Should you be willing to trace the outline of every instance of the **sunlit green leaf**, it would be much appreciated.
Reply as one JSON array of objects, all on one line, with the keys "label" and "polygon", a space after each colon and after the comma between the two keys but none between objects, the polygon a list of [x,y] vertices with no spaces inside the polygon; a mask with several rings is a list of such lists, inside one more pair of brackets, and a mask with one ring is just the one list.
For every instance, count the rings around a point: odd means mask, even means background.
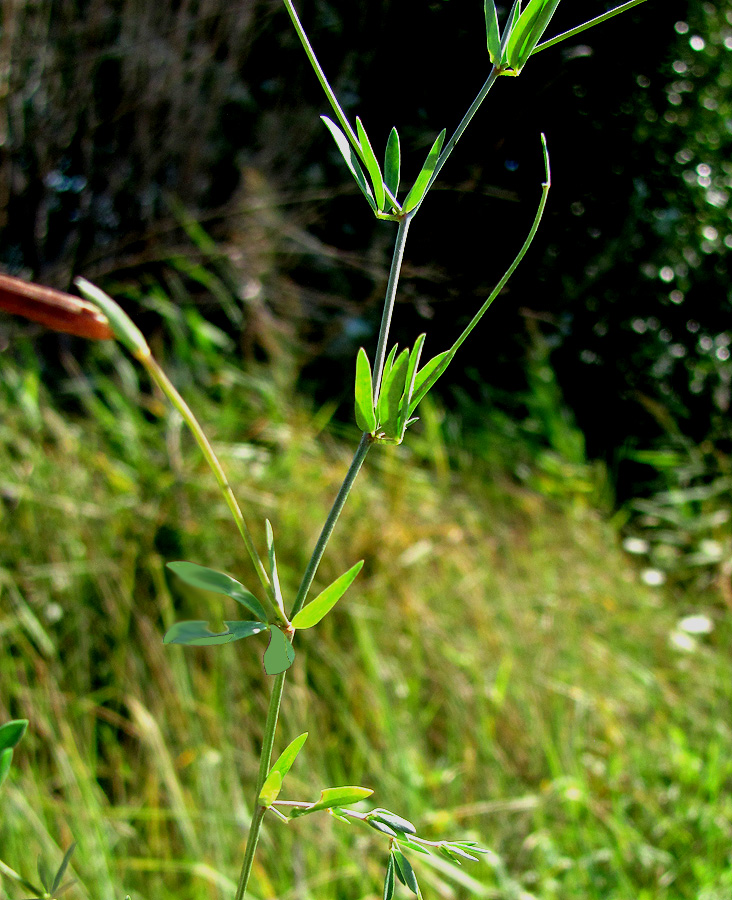
[{"label": "sunlit green leaf", "polygon": [[363,432],[372,433],[376,430],[377,422],[373,402],[373,388],[371,370],[368,357],[364,349],[360,348],[357,356],[356,367],[355,392],[355,414],[357,425]]},{"label": "sunlit green leaf", "polygon": [[359,117],[356,117],[357,134],[366,167],[372,182],[374,195],[377,207],[383,210],[386,204],[385,199],[385,195],[381,171],[367,134]]},{"label": "sunlit green leaf", "polygon": [[281,772],[273,769],[266,778],[259,795],[259,803],[261,806],[270,807],[278,797],[281,790],[283,779]]},{"label": "sunlit green leaf", "polygon": [[392,851],[396,869],[396,873],[402,883],[414,893],[419,895],[419,888],[415,873],[411,865],[404,855],[395,847]]},{"label": "sunlit green leaf", "polygon": [[505,64],[505,50],[511,35],[521,14],[521,0],[514,0],[511,9],[509,13],[501,40],[501,62]]},{"label": "sunlit green leaf", "polygon": [[377,208],[375,201],[357,157],[346,136],[336,124],[326,116],[321,116],[321,118],[333,137],[343,158],[362,192],[375,212]]},{"label": "sunlit green leaf", "polygon": [[383,900],[392,900],[395,885],[394,864],[392,855],[390,854],[385,877],[383,893]]},{"label": "sunlit green leaf", "polygon": [[275,551],[273,531],[270,521],[266,519],[266,536],[271,583],[277,605],[284,613],[284,606],[278,574]]},{"label": "sunlit green leaf", "polygon": [[452,358],[452,351],[448,350],[439,354],[427,363],[416,375],[412,397],[409,409],[409,414],[413,413],[419,404],[446,369]]},{"label": "sunlit green leaf", "polygon": [[308,807],[292,809],[291,817],[298,817],[329,808],[346,806],[360,801],[373,794],[373,790],[358,786],[343,786],[323,789],[317,802]]},{"label": "sunlit green leaf", "polygon": [[265,671],[270,675],[276,675],[288,669],[293,663],[295,656],[295,652],[291,643],[282,631],[277,627],[271,627],[271,638],[263,659]]},{"label": "sunlit green leaf", "polygon": [[388,188],[396,200],[400,181],[400,167],[401,163],[400,148],[400,140],[396,128],[392,128],[387,143],[386,147],[384,171],[384,179]]},{"label": "sunlit green leaf", "polygon": [[506,58],[509,66],[517,71],[521,70],[537,45],[557,8],[560,0],[531,0],[521,15],[518,22],[513,31],[506,47]]},{"label": "sunlit green leaf", "polygon": [[19,720],[11,720],[0,727],[0,752],[8,749],[12,749],[19,743],[26,731],[28,724],[28,720],[23,719]]},{"label": "sunlit green leaf", "polygon": [[414,824],[400,816],[385,809],[378,808],[372,811],[369,815],[369,819],[375,819],[380,822],[389,826],[396,831],[403,833],[416,834],[416,828]]},{"label": "sunlit green leaf", "polygon": [[10,748],[0,751],[0,785],[1,787],[9,772],[11,766],[13,755],[13,750]]},{"label": "sunlit green leaf", "polygon": [[407,213],[414,209],[422,200],[427,188],[430,179],[435,169],[446,134],[446,130],[444,128],[438,136],[433,145],[428,155],[421,171],[408,195],[402,208],[404,213]]},{"label": "sunlit green leaf", "polygon": [[176,644],[198,646],[208,646],[228,643],[254,635],[267,630],[269,626],[265,623],[256,621],[225,621],[226,630],[221,632],[213,632],[208,626],[208,621],[186,621],[175,623],[166,633],[163,640],[164,644]]},{"label": "sunlit green leaf", "polygon": [[487,44],[490,60],[493,65],[499,65],[501,57],[501,44],[497,10],[495,4],[494,0],[484,0],[484,6],[487,36]]},{"label": "sunlit green leaf", "polygon": [[370,817],[367,817],[365,822],[373,829],[379,832],[395,838],[398,836],[396,831],[381,822]]},{"label": "sunlit green leaf", "polygon": [[399,355],[382,383],[378,403],[378,428],[388,437],[394,438],[399,436],[399,420],[400,402],[405,389],[405,383],[409,360],[409,352],[406,348]]},{"label": "sunlit green leaf", "polygon": [[409,362],[405,382],[405,387],[403,395],[400,402],[399,419],[399,433],[402,438],[406,429],[410,411],[410,407],[416,376],[418,370],[422,349],[426,336],[425,334],[420,334],[417,339],[409,357]]},{"label": "sunlit green leaf", "polygon": [[167,562],[167,567],[186,583],[197,588],[228,596],[247,608],[259,619],[266,622],[267,618],[266,612],[254,595],[232,577],[216,570],[185,561]]},{"label": "sunlit green leaf", "polygon": [[308,737],[308,732],[305,732],[294,739],[285,749],[280,755],[270,770],[270,774],[275,771],[279,772],[283,781],[290,769],[295,759],[299,753]]},{"label": "sunlit green leaf", "polygon": [[306,629],[314,626],[323,618],[343,595],[361,570],[364,561],[361,560],[333,582],[312,601],[297,613],[291,622],[296,629]]},{"label": "sunlit green leaf", "polygon": [[410,839],[408,835],[400,834],[398,840],[401,847],[426,855],[431,855],[429,849],[418,843]]},{"label": "sunlit green leaf", "polygon": [[398,344],[395,344],[391,349],[388,354],[385,361],[382,374],[382,383],[389,373],[392,367],[398,348]]}]

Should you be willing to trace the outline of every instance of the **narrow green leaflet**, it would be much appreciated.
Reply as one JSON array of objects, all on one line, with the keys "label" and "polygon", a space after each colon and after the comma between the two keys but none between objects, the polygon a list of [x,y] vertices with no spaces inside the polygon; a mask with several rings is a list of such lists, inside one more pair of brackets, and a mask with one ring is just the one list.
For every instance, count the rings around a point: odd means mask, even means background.
[{"label": "narrow green leaflet", "polygon": [[484,6],[487,36],[487,44],[490,60],[494,66],[500,64],[501,58],[501,43],[497,11],[494,0],[484,0]]},{"label": "narrow green leaflet", "polygon": [[322,789],[319,800],[307,807],[295,808],[290,812],[290,817],[295,818],[322,810],[346,806],[360,801],[373,794],[373,790],[358,786],[345,786]]},{"label": "narrow green leaflet", "polygon": [[308,732],[305,732],[293,740],[280,755],[270,770],[270,775],[275,771],[279,772],[283,781],[308,737]]},{"label": "narrow green leaflet", "polygon": [[50,891],[52,895],[56,895],[58,892],[70,861],[76,847],[76,842],[73,842],[66,852],[56,874]]},{"label": "narrow green leaflet", "polygon": [[266,612],[255,596],[236,580],[227,574],[193,563],[184,561],[168,562],[167,567],[186,583],[198,588],[230,597],[242,605],[255,615],[260,621],[267,622]]},{"label": "narrow green leaflet", "polygon": [[399,355],[382,383],[378,403],[378,413],[379,429],[389,438],[399,437],[399,422],[400,402],[404,392],[409,360],[409,352],[406,348]]},{"label": "narrow green leaflet", "polygon": [[117,340],[125,346],[130,353],[138,359],[150,357],[150,350],[143,335],[124,311],[115,301],[100,289],[82,277],[77,277],[74,282],[85,299],[93,303],[100,308],[107,318]]},{"label": "narrow green leaflet", "polygon": [[386,147],[384,171],[384,180],[388,189],[396,200],[400,181],[400,167],[401,163],[400,148],[400,141],[398,133],[395,127],[390,132]]},{"label": "narrow green leaflet", "polygon": [[383,893],[383,900],[392,900],[395,886],[394,863],[392,855],[390,854],[385,877]]},{"label": "narrow green leaflet", "polygon": [[1,787],[9,772],[11,765],[13,754],[13,750],[10,748],[0,751],[0,785]]},{"label": "narrow green leaflet", "polygon": [[356,117],[357,134],[363,155],[364,161],[372,183],[374,195],[377,207],[384,211],[386,207],[386,199],[381,171],[367,134],[359,117]]},{"label": "narrow green leaflet", "polygon": [[23,719],[21,720],[11,720],[0,727],[0,752],[8,749],[12,749],[20,742],[26,731],[28,724],[28,720]]},{"label": "narrow green leaflet", "polygon": [[208,626],[208,621],[185,621],[174,624],[165,635],[163,640],[164,644],[177,644],[197,646],[206,646],[223,644],[242,639],[259,633],[268,630],[269,626],[265,623],[256,621],[225,621],[226,630],[222,632],[213,632]]},{"label": "narrow green leaflet", "polygon": [[404,213],[408,213],[419,205],[426,191],[430,179],[435,169],[446,134],[446,130],[444,128],[435,141],[417,178],[414,185],[408,195],[402,208]]},{"label": "narrow green leaflet", "polygon": [[396,869],[396,873],[402,883],[414,893],[419,895],[419,888],[415,873],[411,865],[404,855],[395,847],[392,851]]},{"label": "narrow green leaflet", "polygon": [[501,63],[505,64],[505,50],[511,35],[521,14],[521,4],[520,0],[514,0],[514,1],[508,16],[501,41]]},{"label": "narrow green leaflet", "polygon": [[365,820],[369,827],[379,832],[394,838],[398,837],[398,833],[388,826],[376,820],[370,819],[370,817]]},{"label": "narrow green leaflet", "polygon": [[410,406],[417,372],[426,335],[424,333],[418,336],[409,358],[409,362],[405,382],[405,387],[403,395],[400,402],[399,419],[399,435],[402,439],[406,430],[410,410]]},{"label": "narrow green leaflet", "polygon": [[410,839],[408,835],[403,834],[398,837],[399,845],[406,849],[426,855],[431,855],[430,851],[425,847]]},{"label": "narrow green leaflet", "polygon": [[368,819],[374,819],[389,826],[396,831],[403,833],[416,834],[416,827],[409,821],[385,809],[378,808],[372,811],[369,815]]},{"label": "narrow green leaflet", "polygon": [[279,627],[272,627],[270,641],[263,658],[264,667],[267,674],[274,675],[281,673],[291,666],[295,657],[295,651],[291,643]]},{"label": "narrow green leaflet", "polygon": [[365,561],[361,560],[333,582],[312,601],[297,613],[291,622],[295,629],[305,629],[315,626],[329,612],[350,586],[362,568]]},{"label": "narrow green leaflet", "polygon": [[348,167],[357,183],[370,205],[373,211],[378,210],[372,193],[366,181],[365,175],[356,156],[345,135],[337,125],[326,116],[321,116],[322,120],[331,133]]},{"label": "narrow green leaflet", "polygon": [[392,367],[398,348],[398,344],[395,344],[390,351],[385,361],[383,370],[382,375],[382,383],[387,377]]},{"label": "narrow green leaflet", "polygon": [[357,425],[363,432],[372,433],[376,430],[377,423],[373,402],[373,388],[371,370],[368,357],[364,349],[360,348],[357,356],[356,367],[355,392],[355,414]]},{"label": "narrow green leaflet", "polygon": [[416,375],[413,392],[409,408],[409,414],[413,413],[419,404],[446,369],[450,362],[453,355],[452,350],[448,350],[439,354],[427,363]]},{"label": "narrow green leaflet", "polygon": [[272,770],[267,777],[263,785],[258,798],[260,806],[270,807],[278,797],[282,787],[283,777],[280,771]]},{"label": "narrow green leaflet", "polygon": [[270,574],[275,600],[280,610],[284,613],[284,606],[278,574],[276,560],[273,531],[270,521],[266,519],[266,539],[267,543]]},{"label": "narrow green leaflet", "polygon": [[509,66],[516,71],[520,71],[528,60],[542,36],[559,4],[560,0],[531,0],[521,16],[511,35],[506,48],[506,58]]}]

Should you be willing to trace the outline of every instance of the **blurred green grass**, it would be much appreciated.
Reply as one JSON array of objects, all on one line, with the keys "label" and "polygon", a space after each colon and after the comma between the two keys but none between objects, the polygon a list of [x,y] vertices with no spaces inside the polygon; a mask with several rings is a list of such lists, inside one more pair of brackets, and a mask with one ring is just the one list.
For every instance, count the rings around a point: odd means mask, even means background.
[{"label": "blurred green grass", "polygon": [[[400,448],[372,451],[318,575],[321,587],[361,557],[367,562],[353,590],[315,632],[298,635],[298,659],[288,683],[277,747],[307,729],[311,735],[282,796],[314,797],[326,784],[359,783],[375,788],[374,801],[414,820],[425,836],[475,838],[494,852],[486,860],[461,868],[415,860],[426,897],[720,899],[732,897],[732,680],[730,676],[730,615],[707,597],[666,597],[643,584],[610,525],[585,501],[554,503],[479,464],[448,470],[437,417],[427,409],[427,428]],[[29,877],[39,853],[56,864],[70,841],[77,840],[75,896],[193,900],[231,896],[240,865],[269,687],[260,662],[266,641],[255,639],[219,648],[163,647],[162,634],[175,618],[223,618],[232,611],[219,597],[189,594],[164,571],[165,561],[182,558],[221,568],[254,585],[235,531],[210,475],[179,422],[115,348],[104,346],[86,377],[67,360],[68,377],[51,397],[30,351],[0,361],[0,717],[28,717],[31,725],[2,798],[0,857]],[[263,373],[246,374],[228,365],[196,388],[196,372],[178,358],[175,377],[207,428],[261,542],[265,516],[274,524],[283,589],[291,596],[356,443],[327,429],[330,410],[308,410]],[[377,898],[386,850],[378,837],[324,818],[286,827],[268,822],[253,875],[252,896],[262,898]],[[689,653],[668,640],[680,616],[693,609],[712,616],[715,628]]]}]

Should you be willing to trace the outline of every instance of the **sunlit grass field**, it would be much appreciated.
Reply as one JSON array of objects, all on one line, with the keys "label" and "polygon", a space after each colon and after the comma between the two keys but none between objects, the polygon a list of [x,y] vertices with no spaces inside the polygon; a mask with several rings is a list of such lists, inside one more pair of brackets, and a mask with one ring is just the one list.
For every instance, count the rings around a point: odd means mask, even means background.
[{"label": "sunlit grass field", "polygon": [[[297,636],[298,656],[288,683],[276,750],[305,729],[311,734],[282,795],[307,800],[327,785],[362,784],[375,789],[374,802],[415,820],[424,836],[476,839],[493,852],[458,869],[439,858],[413,858],[426,898],[601,898],[605,900],[732,899],[732,616],[715,597],[679,597],[644,585],[611,525],[584,500],[550,501],[480,464],[449,468],[437,427],[396,449],[372,451],[318,575],[320,588],[362,557],[366,564],[353,589],[318,629]],[[210,649],[163,646],[162,635],[175,619],[233,617],[223,598],[188,591],[169,577],[164,563],[181,558],[226,570],[252,587],[255,581],[213,479],[179,422],[115,350],[105,349],[89,378],[72,369],[53,400],[31,364],[2,363],[0,382],[0,720],[25,716],[31,723],[0,799],[0,859],[30,878],[40,854],[54,866],[74,839],[72,899],[192,900],[232,897],[243,851],[270,681],[262,669],[263,638]],[[207,427],[261,545],[266,517],[274,524],[283,589],[291,597],[358,437],[328,426],[332,409],[310,410],[264,376],[225,366],[202,387],[179,366],[177,382]],[[250,888],[253,898],[289,900],[380,898],[387,839],[322,815],[287,826],[268,819]],[[670,640],[679,618],[694,611],[709,615],[715,628],[682,651]],[[13,900],[25,895],[6,879],[0,890]]]}]

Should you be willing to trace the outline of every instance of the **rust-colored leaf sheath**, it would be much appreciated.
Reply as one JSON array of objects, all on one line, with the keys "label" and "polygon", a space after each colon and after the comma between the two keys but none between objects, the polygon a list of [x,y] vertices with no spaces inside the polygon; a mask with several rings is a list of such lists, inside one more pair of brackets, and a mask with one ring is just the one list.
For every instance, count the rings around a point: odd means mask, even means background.
[{"label": "rust-colored leaf sheath", "polygon": [[72,295],[0,273],[0,309],[27,318],[54,330],[94,340],[114,339],[114,335],[104,314],[94,306],[86,301]]}]

